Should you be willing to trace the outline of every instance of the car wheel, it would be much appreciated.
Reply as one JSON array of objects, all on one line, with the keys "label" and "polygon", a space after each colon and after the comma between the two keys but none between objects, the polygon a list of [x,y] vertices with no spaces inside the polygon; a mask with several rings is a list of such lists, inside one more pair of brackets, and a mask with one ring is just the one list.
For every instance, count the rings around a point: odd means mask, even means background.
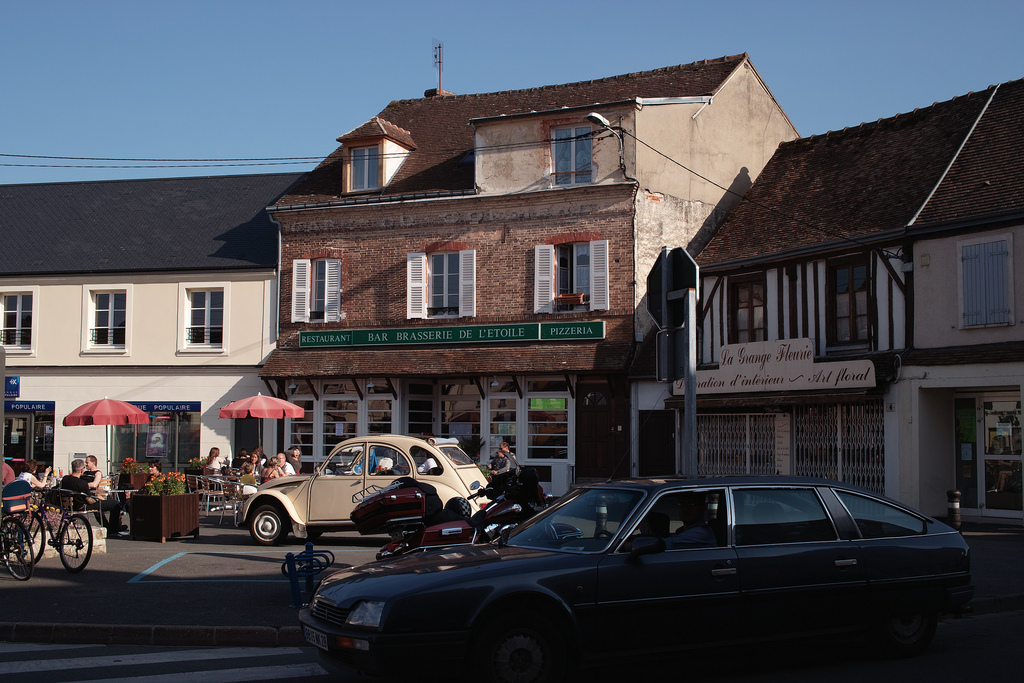
[{"label": "car wheel", "polygon": [[249,525],[250,535],[256,543],[267,546],[279,544],[288,533],[278,509],[271,505],[265,505],[258,508],[251,517]]},{"label": "car wheel", "polygon": [[892,615],[876,623],[871,635],[883,655],[894,657],[907,657],[919,654],[927,648],[935,634],[937,623],[937,616],[933,611]]},{"label": "car wheel", "polygon": [[485,681],[496,683],[537,683],[563,680],[566,666],[565,640],[545,615],[523,610],[517,610],[497,617],[486,625],[477,641],[475,669]]}]

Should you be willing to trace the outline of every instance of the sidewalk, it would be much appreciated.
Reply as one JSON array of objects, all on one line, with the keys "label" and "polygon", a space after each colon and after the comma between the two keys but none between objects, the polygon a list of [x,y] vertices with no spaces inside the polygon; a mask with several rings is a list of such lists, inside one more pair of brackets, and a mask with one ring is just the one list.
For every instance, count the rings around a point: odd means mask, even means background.
[{"label": "sidewalk", "polygon": [[[42,560],[30,582],[17,582],[0,574],[0,641],[195,646],[293,646],[304,645],[289,587],[280,570],[285,554],[302,552],[303,544],[296,542],[273,549],[254,545],[245,529],[235,529],[229,521],[218,527],[216,518],[203,518],[199,539],[183,539],[164,543],[107,539],[107,554],[94,554],[87,568],[79,574],[67,574],[57,558]],[[963,534],[971,548],[975,596],[972,604],[975,614],[1024,609],[1024,527],[964,523]],[[334,569],[370,561],[386,539],[347,533],[325,535],[316,545],[316,549],[335,553]]]}]

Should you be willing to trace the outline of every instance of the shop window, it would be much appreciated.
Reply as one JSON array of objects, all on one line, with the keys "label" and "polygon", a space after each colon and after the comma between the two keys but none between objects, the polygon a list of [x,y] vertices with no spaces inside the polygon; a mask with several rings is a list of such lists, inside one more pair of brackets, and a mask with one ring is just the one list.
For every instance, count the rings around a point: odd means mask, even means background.
[{"label": "shop window", "polygon": [[536,245],[535,250],[535,263],[534,312],[569,312],[595,310],[607,310],[609,306],[609,243],[606,239],[587,242],[569,243],[554,245]]},{"label": "shop window", "polygon": [[493,457],[502,441],[507,442],[512,452],[516,452],[517,399],[515,395],[506,397],[494,398],[489,399],[490,413],[489,427],[490,431],[490,438],[488,444],[489,457]]},{"label": "shop window", "polygon": [[322,432],[323,440],[322,444],[324,457],[328,455],[335,445],[349,438],[356,436],[358,432],[358,413],[359,401],[358,396],[353,392],[347,396],[326,395],[329,387],[325,387],[325,393],[322,403],[323,407]]},{"label": "shop window", "polygon": [[744,343],[766,341],[765,302],[765,288],[763,276],[759,275],[754,277],[730,279],[730,325],[729,329],[730,343]]},{"label": "shop window", "polygon": [[554,184],[559,186],[568,185],[588,184],[592,182],[592,128],[588,126],[557,128],[552,130],[552,175]]},{"label": "shop window", "polygon": [[828,309],[829,321],[829,345],[851,345],[866,344],[869,340],[869,308],[870,288],[869,269],[865,259],[857,258],[844,260],[830,263],[828,269],[829,305]]},{"label": "shop window", "polygon": [[123,459],[130,457],[137,461],[158,460],[162,462],[163,473],[184,468],[190,459],[202,456],[200,443],[201,413],[197,411],[162,411],[150,410],[150,422],[143,425],[119,425],[113,427],[110,472],[116,471]]},{"label": "shop window", "polygon": [[568,459],[568,437],[569,433],[568,402],[567,397],[529,397],[528,402],[527,424],[528,436],[528,457],[539,459]]},{"label": "shop window", "polygon": [[290,446],[294,445],[300,447],[303,458],[312,458],[314,463],[322,462],[322,458],[313,457],[314,439],[314,420],[315,404],[312,397],[290,397],[290,401],[304,408],[306,414],[301,418],[287,420],[287,432],[288,440],[286,445]]},{"label": "shop window", "polygon": [[33,292],[21,292],[19,293],[6,293],[0,294],[0,313],[3,326],[0,332],[0,341],[7,351],[31,350],[33,345],[33,305],[35,297]]},{"label": "shop window", "polygon": [[388,384],[382,379],[369,380],[366,386],[367,420],[367,433],[372,434],[388,434],[393,433],[393,413],[394,397]]},{"label": "shop window", "polygon": [[958,244],[960,255],[961,302],[962,328],[1010,324],[1013,319],[1012,309],[1013,297],[1012,235],[1008,234],[1001,239],[988,241],[974,240],[963,241]]},{"label": "shop window", "polygon": [[408,387],[408,434],[419,436],[434,436],[434,386],[429,383],[411,383]]},{"label": "shop window", "polygon": [[407,254],[407,318],[439,318],[472,317],[476,315],[475,304],[476,250],[464,250],[459,252],[413,253]]},{"label": "shop window", "polygon": [[292,304],[292,322],[336,322],[342,320],[341,307],[341,259],[293,259]]},{"label": "shop window", "polygon": [[481,422],[480,418],[481,400],[478,389],[472,384],[451,384],[442,384],[440,388],[441,428],[441,437],[454,438],[461,440],[470,440],[474,437],[480,438],[481,432]]}]

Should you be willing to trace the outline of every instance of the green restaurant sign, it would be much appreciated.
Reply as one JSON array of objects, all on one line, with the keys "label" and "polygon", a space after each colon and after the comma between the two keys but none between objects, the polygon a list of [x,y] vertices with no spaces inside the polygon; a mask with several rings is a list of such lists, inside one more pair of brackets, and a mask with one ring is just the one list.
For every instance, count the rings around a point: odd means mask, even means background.
[{"label": "green restaurant sign", "polygon": [[322,347],[426,344],[450,344],[525,341],[570,341],[603,339],[605,332],[603,320],[566,323],[530,323],[495,325],[428,327],[300,332],[299,346],[303,348]]}]

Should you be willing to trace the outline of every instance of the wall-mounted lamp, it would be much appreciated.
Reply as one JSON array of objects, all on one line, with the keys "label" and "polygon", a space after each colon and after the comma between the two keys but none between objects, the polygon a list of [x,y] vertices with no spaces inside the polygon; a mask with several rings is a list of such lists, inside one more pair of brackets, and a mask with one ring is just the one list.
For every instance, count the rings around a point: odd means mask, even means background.
[{"label": "wall-mounted lamp", "polygon": [[596,112],[592,112],[586,115],[586,119],[590,122],[603,128],[614,135],[617,139],[619,143],[619,155],[620,167],[625,173],[624,150],[624,142],[621,132],[615,130],[611,125],[608,119]]},{"label": "wall-mounted lamp", "polygon": [[375,387],[375,385],[372,379],[371,379],[367,381],[366,385],[366,389],[371,389]]},{"label": "wall-mounted lamp", "polygon": [[294,394],[297,388],[297,384],[293,383],[288,386],[289,392],[290,394]]},{"label": "wall-mounted lamp", "polygon": [[493,378],[491,383],[490,384],[491,387],[496,387],[500,386],[500,384],[496,378]]}]

